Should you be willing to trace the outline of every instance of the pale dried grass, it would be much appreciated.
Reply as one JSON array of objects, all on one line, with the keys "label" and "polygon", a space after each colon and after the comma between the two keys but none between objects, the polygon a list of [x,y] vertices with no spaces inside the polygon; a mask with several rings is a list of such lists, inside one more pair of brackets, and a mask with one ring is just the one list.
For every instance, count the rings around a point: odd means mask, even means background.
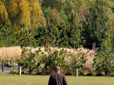
[{"label": "pale dried grass", "polygon": [[21,47],[17,46],[15,47],[1,47],[0,50],[0,59],[3,60],[12,60],[10,59],[16,60],[20,58],[21,52],[22,51]]},{"label": "pale dried grass", "polygon": [[[20,46],[15,46],[17,47],[1,47],[0,50],[0,60],[5,60],[3,59],[11,60],[11,59],[15,60],[20,59],[21,53],[22,50]],[[90,50],[85,48],[80,48],[76,50],[68,48],[62,48],[54,47],[56,48],[50,47],[51,51],[54,51],[55,49],[59,51],[63,49],[67,51],[66,56],[66,60],[69,60],[69,56],[68,58],[67,53],[69,54],[70,53],[78,54],[80,49],[81,51],[81,52],[85,53],[88,60],[87,61],[86,65],[89,67],[91,67],[92,63],[93,63],[93,59],[95,54],[95,51],[94,50]],[[42,51],[43,52],[45,52],[43,53],[47,55],[50,53],[46,52],[45,51],[45,47],[38,47],[36,48],[32,48],[31,51],[34,52],[40,48]],[[25,47],[29,49],[31,48],[27,47]]]}]

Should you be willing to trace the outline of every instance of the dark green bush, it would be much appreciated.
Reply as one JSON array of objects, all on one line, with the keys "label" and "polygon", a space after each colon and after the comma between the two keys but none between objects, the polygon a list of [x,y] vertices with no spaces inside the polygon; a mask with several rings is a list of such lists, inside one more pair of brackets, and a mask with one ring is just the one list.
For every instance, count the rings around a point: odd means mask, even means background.
[{"label": "dark green bush", "polygon": [[20,73],[24,74],[28,74],[28,72],[23,71]]},{"label": "dark green bush", "polygon": [[87,76],[93,76],[93,74],[91,73],[87,73]]},{"label": "dark green bush", "polygon": [[9,72],[12,74],[18,74],[18,71],[13,70]]},{"label": "dark green bush", "polygon": [[78,73],[81,77],[82,76],[84,75],[83,71],[79,70],[78,69]]}]

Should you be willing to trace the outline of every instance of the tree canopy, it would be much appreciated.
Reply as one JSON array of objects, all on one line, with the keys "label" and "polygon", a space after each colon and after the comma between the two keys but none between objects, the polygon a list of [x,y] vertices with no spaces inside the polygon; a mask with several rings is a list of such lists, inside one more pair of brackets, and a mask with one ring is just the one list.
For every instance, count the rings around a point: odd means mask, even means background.
[{"label": "tree canopy", "polygon": [[[31,37],[33,37],[35,41],[33,42],[37,43],[37,46],[52,46],[54,45],[60,47],[68,47],[72,48],[76,47],[77,48],[81,46],[89,48],[92,48],[93,43],[96,43],[96,47],[101,47],[101,45],[106,45],[106,41],[110,42],[110,48],[113,48],[114,33],[114,0],[0,0],[0,29],[10,29],[9,32],[12,28],[17,34],[19,36],[17,37],[18,43],[21,42],[22,38],[26,33],[30,33],[31,33],[31,29],[34,33]],[[6,34],[1,32],[1,35],[6,36],[7,32]],[[22,30],[27,30],[25,34],[24,31]]]},{"label": "tree canopy", "polygon": [[29,29],[30,27],[35,28],[42,26],[45,26],[46,25],[46,21],[44,17],[43,18],[43,13],[41,8],[40,5],[39,1],[37,0],[8,0],[10,1],[4,0],[0,0],[0,16],[1,14],[0,19],[1,20],[0,24],[4,24],[8,22],[10,22],[11,23],[13,28],[15,31],[19,31],[22,27],[23,26],[25,26],[25,29]]}]

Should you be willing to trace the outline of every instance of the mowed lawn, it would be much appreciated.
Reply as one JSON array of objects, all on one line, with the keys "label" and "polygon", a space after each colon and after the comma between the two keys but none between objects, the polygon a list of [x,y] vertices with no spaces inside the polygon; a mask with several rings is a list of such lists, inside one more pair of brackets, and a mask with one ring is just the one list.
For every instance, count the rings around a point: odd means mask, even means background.
[{"label": "mowed lawn", "polygon": [[[0,74],[0,85],[48,85],[49,75],[45,76],[47,75],[43,76],[45,75],[20,75],[22,76],[7,74]],[[86,76],[81,76],[77,77],[71,76],[66,76],[68,83],[68,85],[114,85],[114,77],[100,77]]]}]

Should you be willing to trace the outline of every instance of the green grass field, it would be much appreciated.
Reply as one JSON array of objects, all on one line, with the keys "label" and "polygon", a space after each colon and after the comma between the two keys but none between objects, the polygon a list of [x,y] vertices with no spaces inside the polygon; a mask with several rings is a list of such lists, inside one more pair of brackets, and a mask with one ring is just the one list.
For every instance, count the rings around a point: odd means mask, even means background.
[{"label": "green grass field", "polygon": [[[48,85],[49,76],[37,75],[22,75],[20,76],[16,75],[4,74],[0,74],[0,85]],[[96,77],[82,76],[77,77],[71,76],[66,76],[68,84],[69,85],[114,85],[114,77]]]}]

